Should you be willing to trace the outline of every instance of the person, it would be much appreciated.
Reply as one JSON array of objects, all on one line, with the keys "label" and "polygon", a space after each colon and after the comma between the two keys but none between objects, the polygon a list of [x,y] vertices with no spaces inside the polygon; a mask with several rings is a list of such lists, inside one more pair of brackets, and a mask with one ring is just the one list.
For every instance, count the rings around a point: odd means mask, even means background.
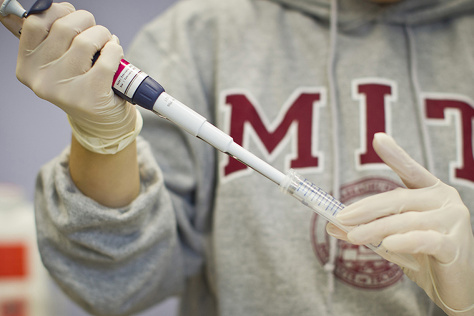
[{"label": "person", "polygon": [[[38,239],[43,262],[60,287],[86,310],[97,315],[127,315],[144,309],[171,295],[181,297],[180,315],[423,315],[443,312],[452,315],[474,315],[474,244],[473,240],[474,174],[472,127],[474,102],[472,74],[474,2],[467,0],[412,1],[314,0],[183,0],[144,28],[136,38],[126,58],[162,84],[169,94],[197,111],[244,146],[280,170],[296,169],[348,206],[337,215],[342,224],[355,227],[348,233],[330,224],[297,201],[280,193],[277,185],[150,112],[140,112],[114,94],[110,88],[122,54],[118,41],[106,28],[96,25],[92,15],[65,3],[55,4],[46,13],[25,19],[21,30],[17,77],[37,94],[67,112],[73,131],[71,146],[41,170],[37,180],[36,208]],[[380,243],[391,252],[413,255],[419,265],[418,270],[388,262],[362,245]],[[19,26],[4,17],[2,21],[17,33]],[[92,66],[91,60],[98,49],[101,55]]]}]

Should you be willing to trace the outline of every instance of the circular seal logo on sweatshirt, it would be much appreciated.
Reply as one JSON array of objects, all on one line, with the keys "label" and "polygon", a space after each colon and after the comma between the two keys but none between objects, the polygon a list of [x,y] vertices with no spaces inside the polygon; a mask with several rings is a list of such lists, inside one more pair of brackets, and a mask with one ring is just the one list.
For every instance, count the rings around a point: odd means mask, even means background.
[{"label": "circular seal logo on sweatshirt", "polygon": [[[337,240],[336,250],[335,267],[334,274],[339,280],[356,287],[366,289],[379,289],[388,287],[399,281],[403,276],[402,270],[395,264],[384,259],[363,245],[359,246],[341,240]],[[341,187],[341,201],[345,204],[350,204],[355,201],[371,195],[392,190],[400,186],[396,183],[387,179],[375,178],[369,178]],[[311,231],[312,243],[315,254],[321,263],[324,265],[329,261],[330,251],[330,237],[326,232],[325,228],[327,221],[323,218],[315,213],[312,219]]]}]

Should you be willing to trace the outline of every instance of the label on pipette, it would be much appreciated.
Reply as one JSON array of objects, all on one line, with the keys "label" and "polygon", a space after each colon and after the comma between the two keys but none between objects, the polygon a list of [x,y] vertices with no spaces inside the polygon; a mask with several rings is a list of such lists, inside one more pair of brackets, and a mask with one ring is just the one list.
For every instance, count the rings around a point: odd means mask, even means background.
[{"label": "label on pipette", "polygon": [[113,88],[119,92],[120,92],[121,96],[126,98],[129,101],[131,101],[136,91],[140,85],[148,76],[147,74],[143,72],[138,68],[134,66],[125,60],[122,59],[119,67],[114,77],[113,82]]}]

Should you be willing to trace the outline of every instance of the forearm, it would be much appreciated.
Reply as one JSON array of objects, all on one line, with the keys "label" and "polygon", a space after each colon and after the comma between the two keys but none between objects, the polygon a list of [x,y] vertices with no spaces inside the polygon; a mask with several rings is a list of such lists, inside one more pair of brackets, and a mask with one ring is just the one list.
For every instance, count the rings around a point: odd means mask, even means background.
[{"label": "forearm", "polygon": [[[141,185],[140,196],[124,208],[107,208],[84,196],[73,183],[69,172],[70,150],[65,150],[61,155],[41,168],[37,183],[35,201],[35,210],[38,234],[38,241],[43,261],[52,276],[68,294],[72,298],[95,315],[130,315],[152,303],[179,292],[183,284],[182,253],[180,241],[177,237],[177,224],[175,218],[173,204],[163,182],[163,176],[155,161],[147,143],[142,139],[137,139],[138,162],[140,167]],[[146,262],[154,262],[147,266]]]},{"label": "forearm", "polygon": [[137,157],[136,140],[124,149],[117,153],[112,155],[105,155],[91,152],[79,144],[75,137],[72,137],[71,146],[69,168],[71,177],[78,189],[85,195],[105,206],[115,208],[122,207],[128,205],[138,196],[140,189],[140,184]]}]

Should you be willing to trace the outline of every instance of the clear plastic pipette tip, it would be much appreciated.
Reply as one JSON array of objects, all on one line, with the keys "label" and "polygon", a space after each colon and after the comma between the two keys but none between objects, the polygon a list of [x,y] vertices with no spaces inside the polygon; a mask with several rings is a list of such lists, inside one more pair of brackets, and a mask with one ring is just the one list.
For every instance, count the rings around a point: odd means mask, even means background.
[{"label": "clear plastic pipette tip", "polygon": [[[324,218],[346,232],[349,232],[353,228],[341,224],[336,218],[336,215],[346,206],[326,192],[295,172],[294,170],[290,170],[280,185],[280,190],[292,196]],[[413,270],[418,271],[421,266],[411,254],[403,254],[391,252],[384,248],[382,244],[374,245],[370,243],[367,247],[386,259],[395,263]]]}]

